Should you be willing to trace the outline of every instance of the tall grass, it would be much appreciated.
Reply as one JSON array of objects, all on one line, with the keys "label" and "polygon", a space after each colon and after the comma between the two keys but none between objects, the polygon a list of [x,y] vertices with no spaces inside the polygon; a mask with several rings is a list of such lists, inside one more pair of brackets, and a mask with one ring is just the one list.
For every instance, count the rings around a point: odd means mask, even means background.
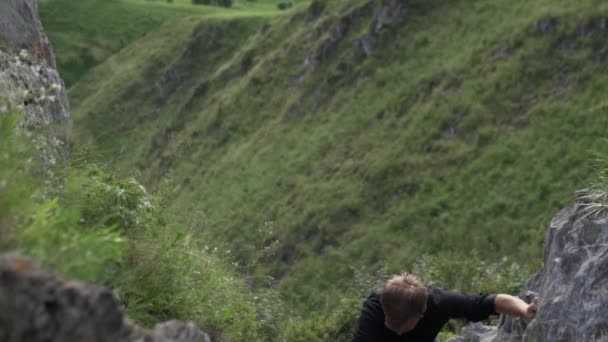
[{"label": "tall grass", "polygon": [[47,175],[39,172],[41,165],[36,165],[36,155],[27,136],[15,128],[19,115],[0,116],[0,249],[15,250],[32,257],[43,267],[75,279],[110,286],[125,306],[129,315],[141,324],[150,325],[168,319],[194,320],[218,341],[243,341],[262,340],[259,331],[262,325],[257,317],[257,308],[243,280],[236,275],[228,263],[205,251],[195,234],[176,224],[163,214],[163,201],[156,195],[150,194],[134,179],[117,179],[96,166],[80,162],[80,166],[58,166],[53,180],[41,179]]}]

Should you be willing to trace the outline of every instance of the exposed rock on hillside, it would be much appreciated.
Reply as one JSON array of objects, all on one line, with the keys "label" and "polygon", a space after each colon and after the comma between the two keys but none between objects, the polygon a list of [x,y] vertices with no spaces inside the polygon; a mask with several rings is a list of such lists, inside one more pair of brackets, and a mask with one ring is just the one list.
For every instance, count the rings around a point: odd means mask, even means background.
[{"label": "exposed rock on hillside", "polygon": [[386,27],[395,25],[399,23],[403,20],[406,13],[406,10],[401,1],[395,0],[391,0],[382,6],[375,7],[374,14],[372,23],[375,33],[379,32]]},{"label": "exposed rock on hillside", "polygon": [[55,68],[55,61],[51,46],[42,28],[37,12],[36,0],[6,0],[0,8],[0,97],[3,101],[0,112],[6,112],[9,106],[17,109],[25,115],[19,125],[34,133],[33,138],[46,168],[53,165],[59,160],[64,159],[67,152],[66,140],[70,127],[69,105],[64,84]]},{"label": "exposed rock on hillside", "polygon": [[608,341],[608,217],[597,218],[593,215],[587,215],[585,203],[579,202],[559,212],[553,219],[545,237],[544,265],[540,271],[526,282],[525,290],[539,293],[540,305],[536,319],[528,323],[512,318],[503,319],[497,330],[479,324],[468,326],[463,332],[463,336],[449,342],[480,341],[531,341]]},{"label": "exposed rock on hillside", "polygon": [[[361,23],[368,22],[370,26],[368,34],[362,36],[353,40],[353,47],[360,49],[366,56],[370,56],[375,49],[377,43],[376,38],[384,29],[403,23],[407,12],[404,5],[400,1],[392,0],[385,4],[377,5],[374,1],[370,1],[356,8],[350,8],[341,15],[323,24],[328,28],[314,30],[305,36],[306,39],[317,38],[324,33],[326,37],[315,49],[308,53],[304,60],[304,66],[308,67],[310,72],[314,72],[319,68],[320,64],[329,59],[332,53],[340,42],[345,38],[350,31]],[[309,8],[309,14],[318,11],[314,1]]]},{"label": "exposed rock on hillside", "polygon": [[150,331],[136,326],[126,318],[120,304],[109,289],[74,281],[66,281],[52,274],[37,270],[28,259],[14,255],[0,256],[0,328],[0,341],[14,342],[21,341],[37,342],[48,341],[76,342],[85,341],[110,341],[114,342],[129,341],[142,341],[151,342],[162,341],[185,342],[210,342],[210,338],[198,329],[195,324],[172,321],[160,324]]}]

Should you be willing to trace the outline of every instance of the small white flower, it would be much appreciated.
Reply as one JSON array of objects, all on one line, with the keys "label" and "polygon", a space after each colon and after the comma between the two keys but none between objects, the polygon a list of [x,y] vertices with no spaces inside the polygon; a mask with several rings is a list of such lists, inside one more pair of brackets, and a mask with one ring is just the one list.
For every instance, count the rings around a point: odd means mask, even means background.
[{"label": "small white flower", "polygon": [[154,207],[149,201],[145,200],[138,206],[142,209],[146,209],[144,210],[150,211],[154,209]]},{"label": "small white flower", "polygon": [[117,197],[119,200],[124,201],[126,200],[125,191],[124,189],[119,189],[117,193]]}]

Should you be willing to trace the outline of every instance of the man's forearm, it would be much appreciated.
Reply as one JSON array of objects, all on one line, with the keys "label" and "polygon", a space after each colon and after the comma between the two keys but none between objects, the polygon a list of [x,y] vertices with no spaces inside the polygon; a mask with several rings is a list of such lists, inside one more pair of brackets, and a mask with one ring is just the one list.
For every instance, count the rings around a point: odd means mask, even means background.
[{"label": "man's forearm", "polygon": [[502,294],[498,294],[495,298],[495,309],[497,313],[524,318],[528,318],[527,315],[528,304],[522,300],[516,297],[510,295]]}]

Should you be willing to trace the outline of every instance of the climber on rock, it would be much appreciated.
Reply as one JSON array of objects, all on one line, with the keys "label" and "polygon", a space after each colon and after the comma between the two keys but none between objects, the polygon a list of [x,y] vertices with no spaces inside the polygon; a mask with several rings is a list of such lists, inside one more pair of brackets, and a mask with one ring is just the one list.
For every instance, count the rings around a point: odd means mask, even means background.
[{"label": "climber on rock", "polygon": [[530,320],[535,318],[539,299],[534,299],[530,305],[519,298],[505,294],[488,294],[470,295],[447,291],[434,287],[427,287],[415,276],[407,273],[402,275],[393,277],[388,280],[381,291],[370,294],[364,303],[353,332],[353,342],[406,342],[410,341],[421,342],[430,342],[437,341],[437,335],[449,319],[464,319],[475,322],[485,320],[491,315],[504,314]]}]

